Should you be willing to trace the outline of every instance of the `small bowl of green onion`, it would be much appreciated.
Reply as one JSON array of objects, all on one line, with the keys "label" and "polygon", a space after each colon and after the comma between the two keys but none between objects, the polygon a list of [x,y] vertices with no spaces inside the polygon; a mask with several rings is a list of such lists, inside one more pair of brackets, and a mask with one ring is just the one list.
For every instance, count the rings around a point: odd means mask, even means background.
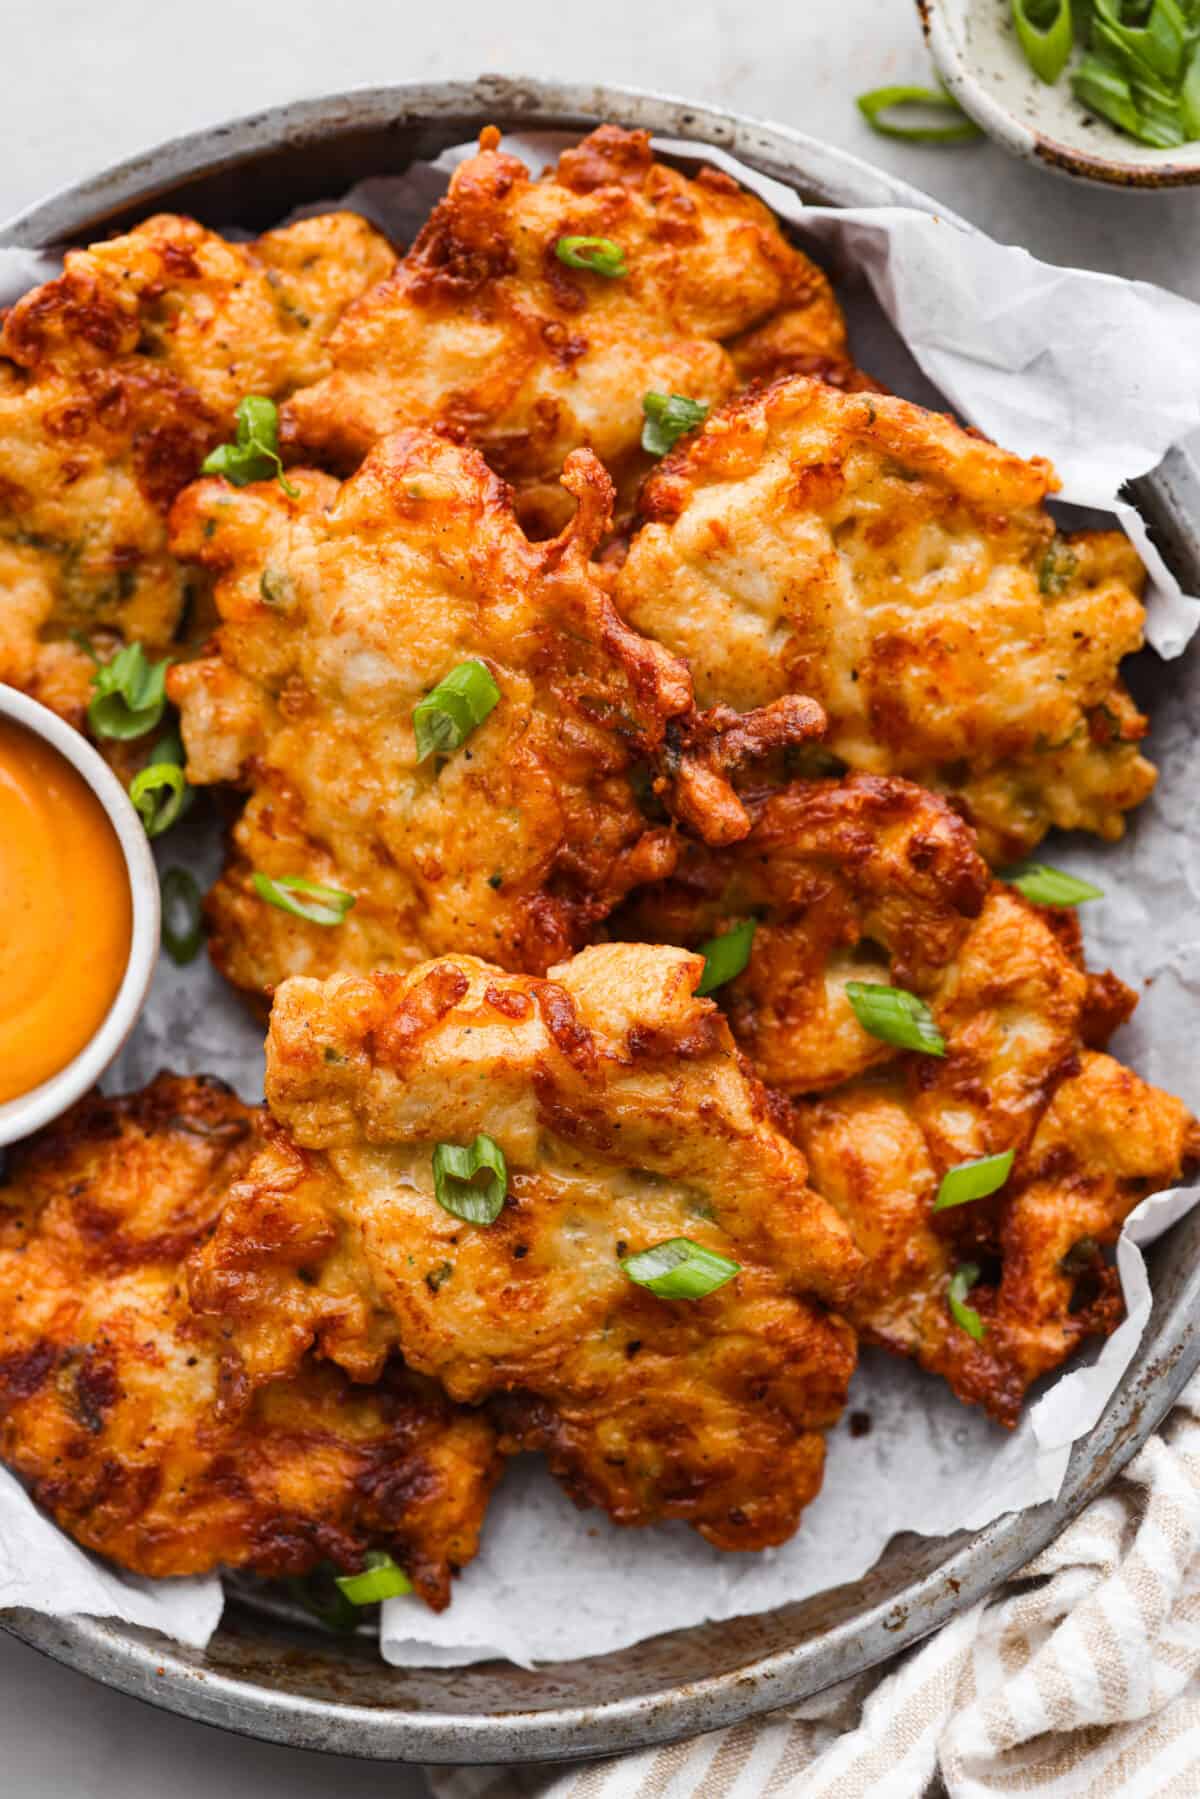
[{"label": "small bowl of green onion", "polygon": [[1165,187],[1200,182],[1200,0],[916,0],[932,56],[948,95],[990,136],[1017,155],[1080,179],[1128,187]]}]

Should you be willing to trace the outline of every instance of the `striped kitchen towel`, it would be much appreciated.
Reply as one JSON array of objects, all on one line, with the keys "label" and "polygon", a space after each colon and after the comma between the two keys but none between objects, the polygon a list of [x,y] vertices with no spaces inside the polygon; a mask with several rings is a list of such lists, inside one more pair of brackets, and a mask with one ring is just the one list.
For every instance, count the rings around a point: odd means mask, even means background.
[{"label": "striped kitchen towel", "polygon": [[609,1761],[553,1767],[429,1769],[426,1774],[435,1799],[911,1799],[946,1793],[953,1799],[989,1799],[1015,1794],[1077,1799],[1168,1799],[1200,1796],[1200,1375],[1164,1424],[1112,1486],[1011,1582],[908,1654],[794,1708],[691,1741]]}]

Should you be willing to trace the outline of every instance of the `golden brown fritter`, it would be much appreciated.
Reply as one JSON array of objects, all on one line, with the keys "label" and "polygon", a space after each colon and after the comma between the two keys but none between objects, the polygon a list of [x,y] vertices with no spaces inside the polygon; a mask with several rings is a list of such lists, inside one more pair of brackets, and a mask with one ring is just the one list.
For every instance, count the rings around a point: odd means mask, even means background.
[{"label": "golden brown fritter", "polygon": [[[753,827],[745,840],[720,850],[690,845],[675,878],[637,894],[610,928],[695,946],[750,917],[758,921],[746,968],[717,993],[738,1044],[771,1086],[793,1097],[822,1092],[875,1068],[911,1067],[924,1127],[934,1131],[948,1165],[1024,1142],[1082,1044],[1099,1045],[1132,1012],[1136,997],[1111,974],[1087,974],[1075,912],[1034,907],[1014,888],[989,876],[968,828],[943,799],[896,778],[858,775],[745,796]],[[948,1046],[945,1058],[915,1057],[865,1032],[845,991],[851,980],[900,986],[927,1003]]]},{"label": "golden brown fritter", "polygon": [[[745,840],[721,851],[690,847],[673,879],[634,897],[610,928],[695,945],[752,916],[758,920],[747,968],[718,992],[736,1039],[763,1078],[794,1098],[795,1127],[815,1187],[845,1216],[868,1265],[845,1314],[865,1338],[911,1356],[948,1379],[958,1395],[1011,1425],[1028,1384],[1063,1360],[1084,1336],[1110,1331],[1121,1316],[1117,1281],[1100,1256],[1137,1200],[1177,1179],[1186,1154],[1200,1155],[1200,1135],[1182,1105],[1095,1051],[1132,1012],[1136,996],[1112,975],[1086,972],[1076,914],[1033,906],[1011,887],[989,878],[968,829],[943,801],[899,779],[859,775],[748,798],[754,828]],[[851,980],[900,986],[926,1002],[946,1043],[944,1057],[903,1051],[866,1033],[845,994]],[[1002,1194],[930,1215],[940,1179],[958,1165],[1012,1150],[1017,1163]],[[985,1340],[975,1344],[946,1308],[949,1281],[962,1263],[978,1263]]]},{"label": "golden brown fritter", "polygon": [[[804,1159],[772,1123],[765,1094],[739,1060],[719,1010],[693,995],[702,964],[681,951],[640,944],[591,947],[543,981],[504,973],[468,956],[447,957],[406,974],[289,981],[276,996],[268,1042],[268,1101],[282,1129],[232,1192],[218,1232],[191,1265],[193,1303],[220,1316],[251,1384],[291,1368],[312,1343],[359,1379],[371,1379],[391,1346],[460,1401],[493,1399],[509,1447],[540,1448],[578,1502],[601,1505],[622,1525],[684,1519],[718,1547],[751,1549],[785,1541],[820,1484],[824,1430],[838,1415],[855,1358],[852,1333],[817,1302],[840,1303],[853,1285],[857,1258],[842,1221],[806,1184]],[[431,1155],[439,1142],[467,1145],[486,1133],[507,1157],[507,1199],[492,1225],[465,1223],[436,1199]],[[663,1299],[626,1278],[622,1257],[683,1236],[740,1264],[736,1278],[696,1301]]]},{"label": "golden brown fritter", "polygon": [[890,396],[842,393],[820,381],[793,377],[741,398],[715,415],[663,463],[641,492],[642,523],[618,579],[617,604],[630,622],[687,660],[701,705],[759,706],[792,691],[813,696],[830,715],[827,749],[851,769],[903,775],[952,796],[977,826],[985,856],[998,866],[1027,853],[1052,825],[1119,837],[1125,812],[1149,793],[1155,773],[1137,747],[1147,727],[1118,677],[1119,661],[1142,643],[1141,566],[1129,543],[1117,532],[1057,537],[1043,502],[1057,484],[1050,465],[1009,454],[947,419]]},{"label": "golden brown fritter", "polygon": [[[677,393],[711,405],[765,371],[796,366],[852,381],[843,318],[823,273],[788,243],[768,210],[727,176],[708,168],[692,180],[653,159],[648,134],[606,125],[563,154],[542,180],[532,180],[524,163],[497,148],[499,133],[484,131],[478,153],[456,169],[448,193],[393,273],[351,309],[332,338],[333,376],[296,395],[285,411],[285,433],[302,454],[350,471],[376,440],[403,425],[431,425],[474,443],[516,488],[520,516],[535,536],[560,529],[568,513],[557,477],[569,451],[592,447],[617,483],[624,512],[651,460],[639,450],[645,392]],[[554,246],[568,236],[604,237],[620,245],[628,273],[616,278],[566,266]]]},{"label": "golden brown fritter", "polygon": [[[848,1312],[865,1340],[915,1358],[922,1366],[945,1377],[960,1400],[981,1405],[1003,1425],[1015,1425],[1026,1390],[1038,1377],[1060,1366],[1086,1337],[1111,1333],[1123,1315],[1118,1276],[1103,1254],[1136,1204],[1149,1194],[1175,1184],[1200,1157],[1200,1129],[1180,1101],[1148,1085],[1107,1055],[1082,1050],[1071,1062],[1031,1134],[1016,1134],[1017,1160],[1004,1189],[989,1197],[932,1213],[941,1176],[961,1159],[943,1126],[951,1104],[929,1119],[912,1069],[861,1080],[796,1108],[798,1135],[811,1162],[811,1179],[850,1222],[867,1261],[866,1280]],[[964,1263],[980,1271],[965,1300],[982,1322],[984,1334],[978,1342],[952,1316],[947,1299],[950,1280]],[[979,1138],[997,1147],[1014,1136],[1002,1106]],[[963,1054],[959,1074],[965,1085],[969,1061]]]},{"label": "golden brown fritter", "polygon": [[30,292],[5,315],[0,333],[0,680],[23,687],[79,725],[89,696],[92,663],[69,635],[82,631],[105,657],[123,641],[140,640],[152,656],[166,653],[180,627],[192,579],[167,551],[165,515],[174,496],[195,476],[207,451],[233,434],[235,408],[247,393],[279,398],[328,371],[325,337],[347,303],[384,274],[394,259],[384,240],[366,222],[346,212],[306,220],[247,244],[231,244],[187,218],[163,214],[108,242],[68,252],[63,275]]},{"label": "golden brown fritter", "polygon": [[260,1118],[217,1082],[161,1076],[143,1092],[121,1099],[89,1098],[14,1153],[0,1194],[0,1453],[60,1526],[83,1545],[138,1573],[164,1577],[238,1566],[269,1576],[304,1573],[322,1560],[357,1569],[368,1546],[387,1547],[407,1569],[423,1599],[438,1609],[448,1603],[450,1573],[472,1557],[498,1460],[493,1433],[483,1416],[454,1409],[434,1385],[391,1363],[375,1388],[355,1388],[333,1366],[308,1363],[248,1396],[231,1383],[220,1328],[189,1309],[181,1262],[210,1232],[228,1184],[245,1171],[261,1138]]},{"label": "golden brown fritter", "polygon": [[[677,849],[670,825],[648,823],[642,804],[672,787],[675,809],[712,837],[733,837],[749,823],[722,770],[786,737],[816,734],[824,723],[818,707],[788,700],[765,717],[696,719],[685,668],[620,622],[590,556],[608,524],[611,485],[593,456],[577,451],[563,475],[579,511],[560,539],[531,545],[514,518],[506,489],[476,452],[416,429],[384,441],[345,485],[311,471],[291,471],[301,497],[291,502],[274,482],[235,491],[220,479],[201,482],[182,495],[173,513],[173,548],[217,573],[218,655],[172,669],[168,690],[181,709],[190,781],[240,781],[252,795],[234,834],[234,857],[208,902],[215,961],[239,987],[265,992],[289,975],[410,966],[432,954],[461,949],[538,973],[577,944],[633,885],[669,871]],[[497,706],[455,752],[418,762],[412,717],[415,705],[458,664],[484,661],[501,692]],[[253,871],[329,883],[355,896],[354,908],[336,929],[305,922],[262,901],[253,887]]]},{"label": "golden brown fritter", "polygon": [[904,780],[860,774],[841,780],[795,782],[778,791],[743,795],[753,824],[748,838],[724,851],[689,843],[672,878],[639,891],[610,924],[611,933],[696,947],[750,918],[758,921],[746,970],[718,991],[739,1045],[768,1084],[788,1093],[821,1091],[890,1058],[895,1052],[862,1030],[844,990],[850,981],[890,982],[924,996],[934,992],[958,957],[983,905],[990,880],[969,828],[945,801]]}]

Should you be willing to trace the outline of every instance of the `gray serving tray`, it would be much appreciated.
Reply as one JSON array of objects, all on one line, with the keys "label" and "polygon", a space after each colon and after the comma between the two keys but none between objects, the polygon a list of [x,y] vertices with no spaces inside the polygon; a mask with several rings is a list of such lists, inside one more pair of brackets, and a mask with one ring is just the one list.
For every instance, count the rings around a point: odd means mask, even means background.
[{"label": "gray serving tray", "polygon": [[[772,1612],[670,1633],[613,1654],[523,1671],[500,1661],[456,1670],[400,1670],[384,1666],[370,1637],[334,1638],[233,1593],[222,1624],[206,1652],[186,1650],[149,1631],[105,1620],[6,1613],[0,1626],[59,1661],[165,1709],[258,1738],[383,1761],[506,1762],[607,1754],[704,1732],[806,1697],[895,1653],[947,1621],[1023,1565],[1111,1480],[1150,1434],[1200,1362],[1200,1207],[1149,1251],[1154,1311],[1136,1358],[1094,1432],[1076,1447],[1058,1500],[945,1539],[899,1537],[862,1580]],[[825,205],[905,204],[935,210],[933,200],[865,163],[786,128],[638,90],[484,76],[475,82],[401,84],[298,103],[181,138],[88,179],[33,208],[0,230],[0,244],[45,247],[106,234],[165,206],[213,223],[264,229],[299,205],[341,193],[362,175],[395,172],[475,134],[481,126],[585,130],[606,119],[724,148]],[[1135,493],[1164,553],[1185,585],[1200,591],[1200,482],[1187,455],[1175,452]],[[1197,654],[1171,666],[1171,682],[1196,676]]]}]

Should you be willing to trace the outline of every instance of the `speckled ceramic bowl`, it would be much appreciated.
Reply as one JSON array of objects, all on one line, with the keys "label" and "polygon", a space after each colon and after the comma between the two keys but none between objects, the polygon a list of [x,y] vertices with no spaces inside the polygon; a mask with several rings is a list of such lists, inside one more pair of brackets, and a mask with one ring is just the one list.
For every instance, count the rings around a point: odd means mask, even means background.
[{"label": "speckled ceramic bowl", "polygon": [[1096,183],[1142,189],[1200,183],[1200,142],[1166,150],[1146,148],[1085,110],[1075,99],[1066,76],[1050,87],[1035,75],[1020,50],[1012,22],[1010,0],[915,0],[938,75],[966,112],[998,143],[1026,161],[1041,163],[1057,172]]}]

